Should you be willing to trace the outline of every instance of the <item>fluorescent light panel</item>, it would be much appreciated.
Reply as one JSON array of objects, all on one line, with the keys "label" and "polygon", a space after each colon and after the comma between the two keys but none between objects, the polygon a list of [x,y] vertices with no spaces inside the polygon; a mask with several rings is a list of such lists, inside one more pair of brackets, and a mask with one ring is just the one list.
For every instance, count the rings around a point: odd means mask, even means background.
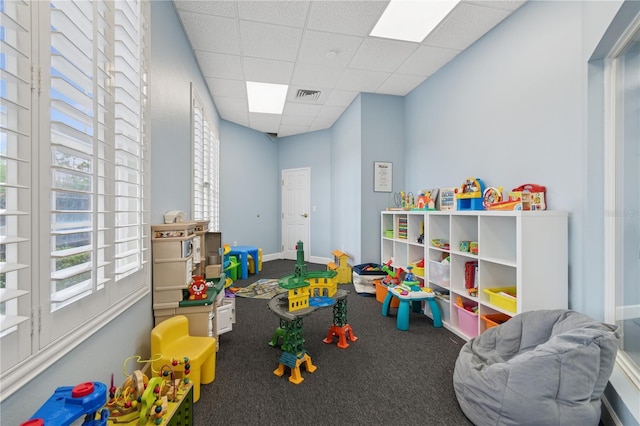
[{"label": "fluorescent light panel", "polygon": [[459,2],[459,0],[391,0],[381,17],[370,34],[371,36],[415,42],[421,42],[448,14]]},{"label": "fluorescent light panel", "polygon": [[288,85],[275,84],[246,81],[246,83],[248,98],[248,104],[249,112],[276,114],[282,114],[284,107],[288,86]]}]

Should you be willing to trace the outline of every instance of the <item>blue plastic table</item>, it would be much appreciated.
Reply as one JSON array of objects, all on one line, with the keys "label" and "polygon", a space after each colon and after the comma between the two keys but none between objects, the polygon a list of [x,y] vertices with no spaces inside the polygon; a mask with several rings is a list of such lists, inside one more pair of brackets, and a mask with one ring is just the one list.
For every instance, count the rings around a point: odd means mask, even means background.
[{"label": "blue plastic table", "polygon": [[422,290],[414,291],[409,291],[400,286],[389,285],[387,294],[383,303],[382,310],[382,315],[387,316],[389,311],[390,303],[393,297],[399,299],[399,305],[397,313],[397,319],[396,323],[397,329],[405,331],[409,329],[409,306],[411,303],[414,312],[420,312],[421,305],[420,301],[426,301],[432,312],[434,328],[442,327],[442,321],[439,306],[435,300],[435,294],[431,292],[427,292]]},{"label": "blue plastic table", "polygon": [[231,251],[230,249],[229,255],[233,255],[237,256],[241,264],[241,279],[248,279],[248,256],[250,255],[253,257],[256,268],[254,268],[255,273],[258,274],[258,247],[250,246],[242,245],[244,246],[231,246]]}]

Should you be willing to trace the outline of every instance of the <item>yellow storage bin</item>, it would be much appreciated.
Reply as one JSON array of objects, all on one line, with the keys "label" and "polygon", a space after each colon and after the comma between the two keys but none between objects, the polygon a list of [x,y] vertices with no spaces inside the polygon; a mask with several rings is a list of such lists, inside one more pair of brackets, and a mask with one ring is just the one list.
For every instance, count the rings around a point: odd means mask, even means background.
[{"label": "yellow storage bin", "polygon": [[[254,260],[252,255],[248,255],[248,269],[250,274],[255,274],[255,265]],[[261,272],[262,270],[262,256],[263,250],[260,248],[258,248],[258,271]]]},{"label": "yellow storage bin", "polygon": [[504,287],[502,288],[492,288],[484,289],[484,292],[489,295],[489,299],[490,303],[496,306],[506,310],[514,313],[517,312],[517,291],[516,287]]}]

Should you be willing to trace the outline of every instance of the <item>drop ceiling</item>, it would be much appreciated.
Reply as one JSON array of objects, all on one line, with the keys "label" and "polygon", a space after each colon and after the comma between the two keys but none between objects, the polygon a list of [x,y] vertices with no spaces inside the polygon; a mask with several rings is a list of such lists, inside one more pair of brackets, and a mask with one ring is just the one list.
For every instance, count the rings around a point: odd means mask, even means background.
[{"label": "drop ceiling", "polygon": [[[372,93],[404,96],[505,19],[526,1],[461,1],[449,14],[420,44],[368,36],[389,2],[356,0],[310,1],[295,0],[275,1],[241,1],[174,0],[174,4],[219,114],[223,119],[274,136],[283,137],[330,128],[359,93]],[[250,113],[248,109],[246,81],[289,85],[283,114]]]}]

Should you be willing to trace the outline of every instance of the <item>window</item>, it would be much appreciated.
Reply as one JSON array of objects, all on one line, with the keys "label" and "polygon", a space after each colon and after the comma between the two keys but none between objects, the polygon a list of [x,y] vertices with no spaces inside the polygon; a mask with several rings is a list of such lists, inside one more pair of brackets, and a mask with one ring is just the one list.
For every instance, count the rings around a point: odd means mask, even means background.
[{"label": "window", "polygon": [[148,184],[148,146],[147,73],[149,49],[148,1],[129,0],[23,2],[0,0],[1,25],[0,80],[1,111],[0,146],[0,329],[2,400],[15,391],[20,385],[46,368],[149,291]]},{"label": "window", "polygon": [[213,231],[219,231],[219,137],[211,119],[207,114],[200,99],[192,85],[192,135],[193,157],[193,220],[209,220],[208,230]]},{"label": "window", "polygon": [[612,111],[607,118],[607,137],[605,143],[605,188],[609,189],[605,199],[606,207],[605,223],[606,253],[605,271],[607,301],[605,311],[608,320],[621,326],[622,334],[618,355],[618,363],[636,385],[640,389],[640,288],[637,283],[640,272],[640,189],[638,185],[640,178],[640,87],[640,18],[639,15],[606,60],[606,69],[608,77],[608,91],[606,111]]}]

